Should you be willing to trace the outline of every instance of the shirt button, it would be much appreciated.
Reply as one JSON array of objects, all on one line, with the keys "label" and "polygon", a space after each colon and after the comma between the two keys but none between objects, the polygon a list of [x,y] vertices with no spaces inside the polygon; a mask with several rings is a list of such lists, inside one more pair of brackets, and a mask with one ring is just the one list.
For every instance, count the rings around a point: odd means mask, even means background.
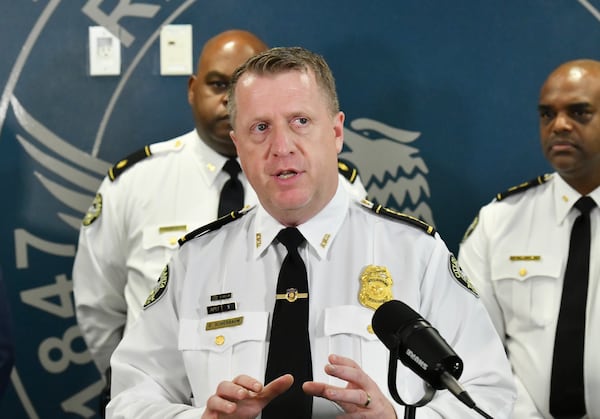
[{"label": "shirt button", "polygon": [[225,342],[225,337],[222,335],[220,335],[215,338],[215,344],[219,346],[223,345]]},{"label": "shirt button", "polygon": [[523,277],[527,274],[527,270],[525,268],[521,268],[519,271],[519,275],[522,277]]}]

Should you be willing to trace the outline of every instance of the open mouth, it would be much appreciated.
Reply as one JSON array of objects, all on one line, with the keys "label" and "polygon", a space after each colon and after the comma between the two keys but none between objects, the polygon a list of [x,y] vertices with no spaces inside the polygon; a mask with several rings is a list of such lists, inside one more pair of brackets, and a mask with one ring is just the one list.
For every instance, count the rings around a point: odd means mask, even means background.
[{"label": "open mouth", "polygon": [[281,172],[276,175],[279,179],[288,179],[298,174],[298,172],[290,170],[286,170]]}]

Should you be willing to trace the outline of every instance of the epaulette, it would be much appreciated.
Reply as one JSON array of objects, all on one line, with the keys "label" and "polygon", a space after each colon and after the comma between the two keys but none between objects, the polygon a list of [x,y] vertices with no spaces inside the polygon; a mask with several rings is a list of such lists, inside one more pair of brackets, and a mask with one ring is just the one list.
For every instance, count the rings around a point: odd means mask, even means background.
[{"label": "epaulette", "polygon": [[500,201],[508,197],[525,191],[531,188],[542,184],[549,180],[553,176],[550,174],[544,174],[546,175],[539,176],[533,179],[528,181],[512,187],[503,192],[496,194],[496,200]]},{"label": "epaulette", "polygon": [[108,170],[108,176],[111,181],[113,181],[125,171],[132,166],[142,160],[152,155],[149,144],[143,147],[144,148],[132,153],[123,159],[118,162],[112,167]]},{"label": "epaulette", "polygon": [[346,160],[342,159],[338,159],[338,172],[342,175],[352,184],[354,183],[358,175],[358,170],[353,164]]},{"label": "epaulette", "polygon": [[403,221],[417,227],[421,229],[431,236],[435,236],[436,231],[434,227],[419,219],[415,217],[384,207],[381,205],[377,205],[365,199],[361,200],[361,204],[365,207],[373,211],[374,213],[386,216],[394,219]]},{"label": "epaulette", "polygon": [[238,211],[233,211],[225,215],[210,223],[196,229],[188,233],[177,241],[180,247],[187,242],[195,238],[203,235],[212,231],[217,230],[223,226],[235,220],[239,219],[254,208],[248,206]]}]

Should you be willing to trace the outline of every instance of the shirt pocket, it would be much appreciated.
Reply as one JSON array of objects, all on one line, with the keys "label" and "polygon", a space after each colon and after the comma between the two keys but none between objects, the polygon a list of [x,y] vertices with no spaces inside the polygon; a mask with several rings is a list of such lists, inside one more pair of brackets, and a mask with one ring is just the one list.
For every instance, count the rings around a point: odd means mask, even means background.
[{"label": "shirt pocket", "polygon": [[259,380],[263,380],[264,370],[266,341],[269,312],[228,312],[199,319],[181,319],[179,329],[178,348],[182,352],[188,378],[193,389],[194,401],[200,405],[204,404],[209,396],[214,393],[219,383],[224,380],[230,380],[241,374],[249,375]]},{"label": "shirt pocket", "polygon": [[151,250],[155,248],[159,248],[178,249],[178,239],[185,235],[187,231],[187,225],[183,223],[176,225],[158,225],[146,226],[143,230],[142,247],[146,250]]},{"label": "shirt pocket", "polygon": [[525,256],[515,256],[519,254],[512,251],[510,254],[506,252],[493,259],[491,267],[491,277],[496,297],[501,305],[508,333],[520,331],[525,331],[546,326],[553,321],[556,301],[557,283],[561,270],[561,258],[545,256],[540,253],[528,251]]},{"label": "shirt pocket", "polygon": [[147,272],[152,272],[154,271],[161,272],[165,265],[170,259],[173,254],[178,248],[178,239],[186,233],[188,227],[184,224],[178,225],[154,225],[145,227],[142,231],[142,243],[144,264]]},{"label": "shirt pocket", "polygon": [[[374,311],[363,307],[348,305],[344,306],[330,307],[324,310],[323,323],[324,336],[316,340],[316,352],[312,359],[327,362],[328,354],[336,354],[353,359],[377,382],[387,382],[388,350],[378,339],[371,326],[371,322]],[[324,374],[323,369],[324,365],[315,365],[313,360],[313,370],[316,375],[315,380],[331,383],[335,385],[345,386],[347,383]]]}]

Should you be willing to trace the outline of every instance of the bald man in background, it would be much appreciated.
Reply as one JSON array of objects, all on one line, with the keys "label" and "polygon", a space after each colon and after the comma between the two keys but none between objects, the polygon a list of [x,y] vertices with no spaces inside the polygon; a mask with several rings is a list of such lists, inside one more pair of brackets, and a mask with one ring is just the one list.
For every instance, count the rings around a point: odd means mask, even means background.
[{"label": "bald man in background", "polygon": [[[249,31],[231,30],[217,35],[206,42],[199,59],[197,73],[191,76],[188,83],[188,100],[192,109],[196,127],[191,132],[167,141],[152,144],[120,161],[112,168],[100,187],[92,205],[84,218],[73,269],[74,293],[78,323],[97,367],[102,373],[108,369],[110,357],[126,329],[139,316],[143,304],[156,282],[164,265],[177,247],[176,240],[185,233],[217,218],[217,207],[221,188],[229,176],[220,170],[228,158],[237,156],[229,135],[230,128],[226,106],[226,94],[230,76],[237,66],[253,55],[266,49],[267,45]],[[244,175],[240,174],[240,179],[245,188],[245,203],[254,204],[257,198],[247,185]]]},{"label": "bald man in background", "polygon": [[[482,208],[460,245],[459,262],[481,296],[504,343],[512,366],[519,394],[513,415],[514,419],[600,417],[600,286],[600,201],[600,61],[584,59],[563,63],[550,74],[541,88],[538,107],[541,144],[544,155],[555,171],[500,193],[492,202]],[[573,232],[586,212],[588,215],[588,250],[578,249],[584,241]],[[588,271],[571,275],[574,258],[570,255],[591,254],[587,263],[577,263]]]}]

